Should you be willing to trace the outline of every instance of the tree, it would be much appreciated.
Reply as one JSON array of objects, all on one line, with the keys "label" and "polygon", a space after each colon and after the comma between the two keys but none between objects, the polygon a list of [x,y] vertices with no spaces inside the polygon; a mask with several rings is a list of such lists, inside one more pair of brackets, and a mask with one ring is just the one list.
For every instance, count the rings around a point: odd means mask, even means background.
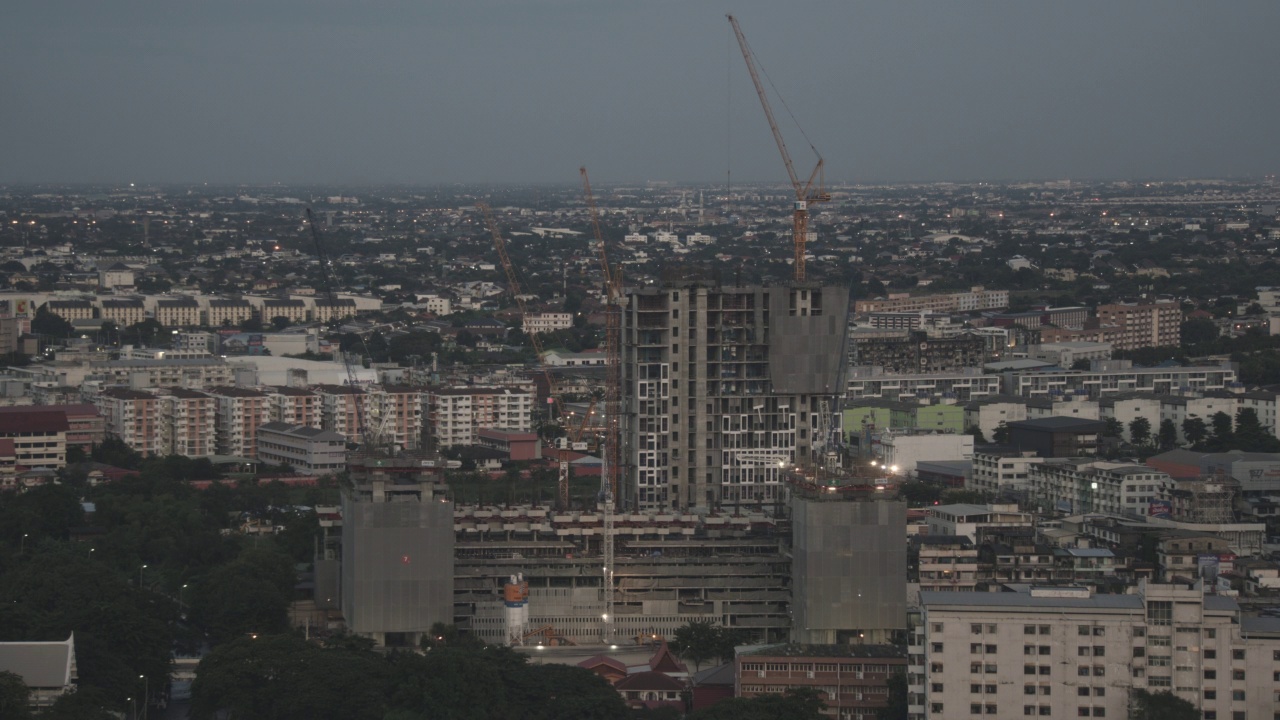
[{"label": "tree", "polygon": [[877,709],[876,714],[877,720],[907,720],[909,712],[909,689],[905,672],[895,672],[889,676],[887,683],[888,689],[888,698],[886,707]]},{"label": "tree", "polygon": [[992,438],[995,443],[1001,445],[1009,443],[1010,434],[1010,430],[1005,422],[1001,421],[994,430]]},{"label": "tree", "polygon": [[1182,424],[1183,435],[1188,443],[1193,446],[1199,445],[1208,435],[1208,428],[1206,422],[1201,418],[1192,416],[1185,419]]},{"label": "tree", "polygon": [[1168,690],[1154,693],[1141,689],[1133,689],[1131,693],[1131,701],[1130,720],[1199,720],[1200,714],[1195,705],[1188,701],[1178,697]]},{"label": "tree", "polygon": [[1220,331],[1217,325],[1212,320],[1205,318],[1195,318],[1181,323],[1181,340],[1184,347],[1188,347],[1212,342],[1220,336]]},{"label": "tree", "polygon": [[1103,437],[1118,438],[1123,436],[1124,427],[1120,420],[1114,417],[1108,417],[1104,419]]},{"label": "tree", "polygon": [[1280,452],[1280,441],[1266,428],[1261,425],[1255,408],[1242,408],[1236,415],[1234,436],[1235,448],[1248,452]]},{"label": "tree", "polygon": [[136,323],[127,327],[122,334],[126,338],[130,340],[136,339],[140,344],[149,346],[165,331],[165,327],[155,319],[148,318],[139,323]]},{"label": "tree", "polygon": [[1231,449],[1234,443],[1233,423],[1230,415],[1221,411],[1214,414],[1210,419],[1212,430],[1212,444],[1215,450],[1224,451]]},{"label": "tree", "polygon": [[289,317],[281,316],[274,316],[270,321],[273,329],[278,332],[288,328],[292,323]]},{"label": "tree", "polygon": [[974,444],[977,445],[987,444],[987,441],[980,427],[976,425],[971,425],[966,429],[966,433],[972,435],[974,439]]},{"label": "tree", "polygon": [[812,688],[789,689],[785,694],[723,700],[710,707],[693,713],[688,716],[689,720],[821,720],[825,717],[821,712],[825,705],[818,691]]},{"label": "tree", "polygon": [[709,621],[693,621],[678,628],[675,632],[670,646],[680,657],[693,663],[696,673],[700,668],[701,664],[719,656],[721,643],[721,628]]},{"label": "tree", "polygon": [[263,331],[264,327],[260,318],[256,316],[250,316],[241,323],[240,328],[242,332],[251,333],[259,333]]},{"label": "tree", "polygon": [[0,671],[0,718],[19,720],[26,720],[31,717],[29,706],[29,690],[22,677],[14,673],[6,671]]},{"label": "tree", "polygon": [[1136,445],[1146,445],[1150,441],[1151,435],[1151,424],[1149,420],[1144,417],[1137,417],[1129,423],[1129,433],[1131,442]]},{"label": "tree", "polygon": [[47,309],[47,306],[42,306],[37,312],[31,323],[31,331],[36,334],[64,338],[71,336],[73,332],[73,327],[70,322]]},{"label": "tree", "polygon": [[1166,450],[1171,449],[1176,446],[1178,437],[1177,428],[1172,419],[1165,418],[1161,421],[1158,433],[1158,439],[1159,445],[1162,450]]},{"label": "tree", "polygon": [[191,614],[194,621],[205,629],[213,643],[221,643],[252,634],[263,635],[284,632],[288,628],[287,612],[295,579],[292,558],[266,546],[246,552],[233,562],[217,567],[200,581],[192,594]]},{"label": "tree", "polygon": [[1074,361],[1070,369],[1073,370],[1087,371],[1091,369],[1091,361],[1086,358],[1081,358]]}]

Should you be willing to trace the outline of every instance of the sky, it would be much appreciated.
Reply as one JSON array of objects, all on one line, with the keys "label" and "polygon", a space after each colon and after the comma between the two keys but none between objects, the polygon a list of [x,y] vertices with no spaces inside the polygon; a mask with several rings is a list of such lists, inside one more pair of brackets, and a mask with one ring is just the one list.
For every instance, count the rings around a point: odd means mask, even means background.
[{"label": "sky", "polygon": [[333,184],[576,183],[583,164],[596,182],[782,182],[787,176],[724,13],[732,11],[782,100],[772,100],[798,171],[805,176],[816,161],[799,129],[823,153],[828,183],[1257,176],[1280,171],[1280,58],[1274,37],[1280,18],[1277,0],[1073,0],[1067,3],[1014,0],[738,0],[5,0],[0,6],[0,182]]}]

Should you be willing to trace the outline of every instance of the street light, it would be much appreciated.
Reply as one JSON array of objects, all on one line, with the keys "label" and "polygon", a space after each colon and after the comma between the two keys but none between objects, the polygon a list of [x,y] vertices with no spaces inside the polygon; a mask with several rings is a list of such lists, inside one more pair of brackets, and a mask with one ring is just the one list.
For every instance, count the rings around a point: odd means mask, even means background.
[{"label": "street light", "polygon": [[25,554],[25,541],[29,534],[25,533],[21,535],[20,546],[20,554]]},{"label": "street light", "polygon": [[141,589],[143,585],[143,571],[148,567],[147,564],[141,564],[139,572],[139,589]]},{"label": "street light", "polygon": [[144,694],[142,702],[143,709],[142,711],[144,719],[150,716],[148,708],[149,700],[149,679],[144,675],[139,675],[139,679],[144,679]]}]

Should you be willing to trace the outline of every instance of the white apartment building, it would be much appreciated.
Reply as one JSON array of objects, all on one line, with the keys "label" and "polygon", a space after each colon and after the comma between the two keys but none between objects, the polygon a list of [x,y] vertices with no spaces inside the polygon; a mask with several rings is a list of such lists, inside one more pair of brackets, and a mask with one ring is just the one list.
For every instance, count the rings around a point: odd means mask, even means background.
[{"label": "white apartment building", "polygon": [[370,421],[369,401],[364,390],[348,386],[332,385],[318,385],[314,389],[321,399],[321,428],[337,433],[359,445],[365,441],[365,429]]},{"label": "white apartment building", "polygon": [[1097,420],[1101,418],[1098,402],[1085,396],[1073,395],[1026,398],[1027,410],[1027,419],[1033,419],[1051,417],[1068,417]]},{"label": "white apartment building", "polygon": [[1222,393],[1206,396],[1157,395],[1145,393],[1133,393],[1104,398],[1099,401],[1100,414],[1102,418],[1116,418],[1124,427],[1123,438],[1127,441],[1132,440],[1128,424],[1140,417],[1150,421],[1152,437],[1156,435],[1163,420],[1171,420],[1178,432],[1178,443],[1187,442],[1182,425],[1185,420],[1195,417],[1205,421],[1206,425],[1210,424],[1212,416],[1221,411],[1234,419],[1241,402],[1235,395]]},{"label": "white apartment building", "polygon": [[1028,408],[1026,402],[1019,398],[1007,398],[995,396],[989,398],[972,401],[964,406],[964,425],[966,429],[974,427],[978,427],[986,441],[994,442],[995,433],[1000,424],[1024,420],[1028,419]]},{"label": "white apartment building", "polygon": [[217,405],[216,444],[218,454],[233,455],[249,458],[257,458],[257,439],[259,427],[270,421],[270,410],[267,393],[241,387],[216,387],[208,390],[208,394],[214,397]]},{"label": "white apartment building", "polygon": [[202,359],[127,359],[110,361],[92,362],[85,381],[99,381],[106,385],[121,385],[137,388],[168,387],[198,388],[217,385],[227,385],[233,382],[232,368],[221,358]]},{"label": "white apartment building", "polygon": [[975,286],[968,292],[914,296],[904,293],[889,294],[888,298],[855,301],[855,313],[882,312],[972,312],[1001,309],[1008,306],[1009,295],[1007,290],[987,290],[980,286]]},{"label": "white apartment building", "polygon": [[1114,369],[1093,371],[1039,370],[1008,372],[1003,374],[1003,389],[1006,394],[1030,397],[1077,394],[1094,398],[1128,392],[1144,392],[1162,394],[1224,390],[1234,386],[1237,381],[1236,370],[1228,363],[1216,366],[1133,368],[1125,361],[1108,361],[1122,366]]},{"label": "white apartment building", "polygon": [[1073,458],[1048,458],[1043,462],[1027,466],[1033,499],[1047,511],[1056,511],[1070,514],[1097,513],[1143,517],[1150,514],[1150,502],[1169,502],[1176,484],[1168,474],[1146,466]]},{"label": "white apartment building", "polygon": [[966,488],[992,493],[1015,492],[1025,492],[1031,490],[1030,470],[1031,466],[1043,463],[1045,459],[1037,456],[1031,451],[989,452],[975,451],[972,460],[972,469]]},{"label": "white apartment building", "polygon": [[346,440],[338,433],[318,428],[273,421],[263,424],[258,431],[258,459],[277,465],[287,465],[302,473],[318,475],[327,475],[340,472],[346,468]]},{"label": "white apartment building", "polygon": [[909,650],[909,716],[914,720],[941,718],[1128,718],[1132,690],[1168,691],[1193,704],[1207,720],[1272,718],[1280,707],[1273,679],[1280,676],[1280,634],[1270,618],[1239,618],[1239,607],[1233,598],[1205,594],[1200,587],[1140,582],[1134,594],[1094,594],[1080,587],[1037,587],[1015,592],[979,593],[921,592],[922,617]]},{"label": "white apartment building", "polygon": [[458,445],[472,445],[477,443],[476,431],[481,428],[504,430],[514,432],[531,432],[533,394],[508,388],[447,388],[432,391],[427,394],[428,416],[432,435],[436,438],[437,446],[441,448]]},{"label": "white apartment building", "polygon": [[309,389],[284,386],[267,387],[270,421],[312,427],[323,427],[321,397]]},{"label": "white apartment building", "polygon": [[1001,378],[996,375],[984,375],[977,368],[969,372],[908,375],[887,374],[878,368],[857,367],[850,370],[846,387],[848,399],[855,400],[861,398],[882,398],[913,401],[922,398],[954,399],[959,402],[966,402],[975,398],[1000,394]]},{"label": "white apartment building", "polygon": [[523,328],[524,333],[544,333],[573,328],[573,314],[565,312],[542,312],[540,313],[530,313],[524,317]]}]

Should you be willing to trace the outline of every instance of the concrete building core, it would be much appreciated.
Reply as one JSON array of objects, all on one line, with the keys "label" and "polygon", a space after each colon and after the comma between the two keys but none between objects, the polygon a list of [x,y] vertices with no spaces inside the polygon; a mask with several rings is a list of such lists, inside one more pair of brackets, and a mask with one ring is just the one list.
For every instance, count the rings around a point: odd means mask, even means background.
[{"label": "concrete building core", "polygon": [[434,623],[452,623],[453,619],[454,538],[453,503],[446,498],[442,467],[427,464],[436,462],[409,456],[390,459],[353,459],[350,468],[353,484],[342,492],[341,608],[350,632],[375,639],[379,645],[415,646]]},{"label": "concrete building core", "polygon": [[727,286],[712,282],[684,280],[630,292],[623,310],[622,436],[625,479],[619,492],[623,507],[644,510],[670,509],[709,510],[726,504],[764,506],[782,501],[782,470],[821,446],[821,429],[838,427],[833,417],[821,419],[824,407],[832,417],[837,411],[831,399],[843,391],[848,315],[848,288],[835,286]]},{"label": "concrete building core", "polygon": [[893,493],[890,489],[872,492],[869,496],[848,497],[839,491],[806,493],[796,488],[790,502],[792,522],[792,617],[791,642],[810,644],[890,643],[895,631],[906,631],[906,581],[907,549],[902,532],[906,524],[906,503],[893,497],[879,497],[879,493]]}]

